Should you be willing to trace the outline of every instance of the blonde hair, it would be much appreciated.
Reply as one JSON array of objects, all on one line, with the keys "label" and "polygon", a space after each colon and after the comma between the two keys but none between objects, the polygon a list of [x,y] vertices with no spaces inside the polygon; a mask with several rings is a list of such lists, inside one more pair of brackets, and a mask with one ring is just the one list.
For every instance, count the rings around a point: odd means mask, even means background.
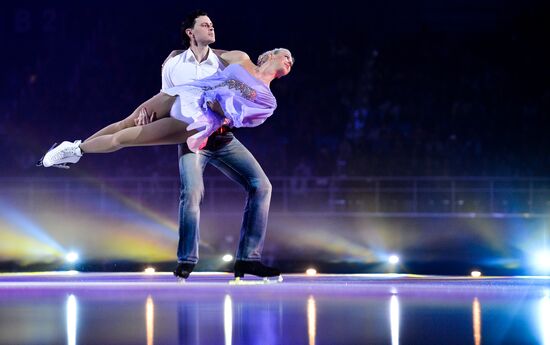
[{"label": "blonde hair", "polygon": [[[265,52],[260,55],[259,56],[257,60],[257,65],[260,66],[264,63],[268,61],[270,55],[274,54],[278,54],[281,51],[286,51],[290,52],[288,49],[284,48],[276,48]],[[294,63],[294,58],[292,58],[292,63]]]}]

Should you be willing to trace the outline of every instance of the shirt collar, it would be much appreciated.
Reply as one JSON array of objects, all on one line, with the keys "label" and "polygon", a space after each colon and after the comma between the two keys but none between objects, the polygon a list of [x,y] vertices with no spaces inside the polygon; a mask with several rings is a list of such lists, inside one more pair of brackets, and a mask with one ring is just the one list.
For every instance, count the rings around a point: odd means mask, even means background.
[{"label": "shirt collar", "polygon": [[198,62],[190,48],[186,51],[185,61],[190,63],[197,64],[202,64],[215,65],[217,61],[217,58],[215,54],[211,48],[209,46],[208,51],[208,58],[201,63],[198,63]]}]

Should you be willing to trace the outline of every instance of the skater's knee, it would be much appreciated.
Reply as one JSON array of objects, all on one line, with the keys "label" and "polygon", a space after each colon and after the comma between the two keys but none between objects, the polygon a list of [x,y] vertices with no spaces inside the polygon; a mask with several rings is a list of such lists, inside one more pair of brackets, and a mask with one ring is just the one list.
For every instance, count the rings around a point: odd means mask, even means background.
[{"label": "skater's knee", "polygon": [[116,126],[118,131],[135,126],[135,124],[133,116],[131,116],[127,118],[116,123]]},{"label": "skater's knee", "polygon": [[249,187],[249,191],[250,193],[261,194],[271,195],[272,190],[272,186],[270,181],[266,178],[263,178],[259,179],[253,179],[250,183]]},{"label": "skater's knee", "polygon": [[189,207],[199,207],[202,201],[204,193],[204,188],[198,186],[196,187],[191,187],[182,189],[180,196],[181,201],[182,201]]},{"label": "skater's knee", "polygon": [[112,149],[117,150],[125,147],[126,145],[127,147],[128,142],[129,141],[125,140],[124,136],[115,134],[113,135],[111,135],[111,145]]}]

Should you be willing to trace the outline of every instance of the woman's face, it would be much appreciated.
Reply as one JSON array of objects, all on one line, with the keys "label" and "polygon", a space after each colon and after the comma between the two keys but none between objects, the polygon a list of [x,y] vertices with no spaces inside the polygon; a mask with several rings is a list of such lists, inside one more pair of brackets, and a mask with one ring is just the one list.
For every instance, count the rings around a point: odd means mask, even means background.
[{"label": "woman's face", "polygon": [[294,63],[294,59],[291,54],[289,50],[283,49],[272,55],[272,61],[276,64],[277,68],[277,77],[279,78],[288,74],[289,74]]}]

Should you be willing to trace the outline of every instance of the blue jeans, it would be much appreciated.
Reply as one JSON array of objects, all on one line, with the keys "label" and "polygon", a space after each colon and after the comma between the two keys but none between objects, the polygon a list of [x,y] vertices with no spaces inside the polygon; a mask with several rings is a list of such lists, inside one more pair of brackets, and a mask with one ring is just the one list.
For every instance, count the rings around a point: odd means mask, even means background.
[{"label": "blue jeans", "polygon": [[260,261],[267,228],[267,222],[272,190],[271,183],[257,161],[244,145],[237,140],[230,131],[222,134],[215,134],[210,137],[207,146],[197,154],[190,152],[185,145],[180,145],[179,166],[181,184],[180,191],[179,216],[179,239],[177,252],[178,262],[191,263],[197,264],[199,257],[199,229],[200,207],[204,193],[203,173],[207,164],[212,164],[232,180],[240,184],[248,192],[240,234],[240,239],[236,256],[237,260]]}]

